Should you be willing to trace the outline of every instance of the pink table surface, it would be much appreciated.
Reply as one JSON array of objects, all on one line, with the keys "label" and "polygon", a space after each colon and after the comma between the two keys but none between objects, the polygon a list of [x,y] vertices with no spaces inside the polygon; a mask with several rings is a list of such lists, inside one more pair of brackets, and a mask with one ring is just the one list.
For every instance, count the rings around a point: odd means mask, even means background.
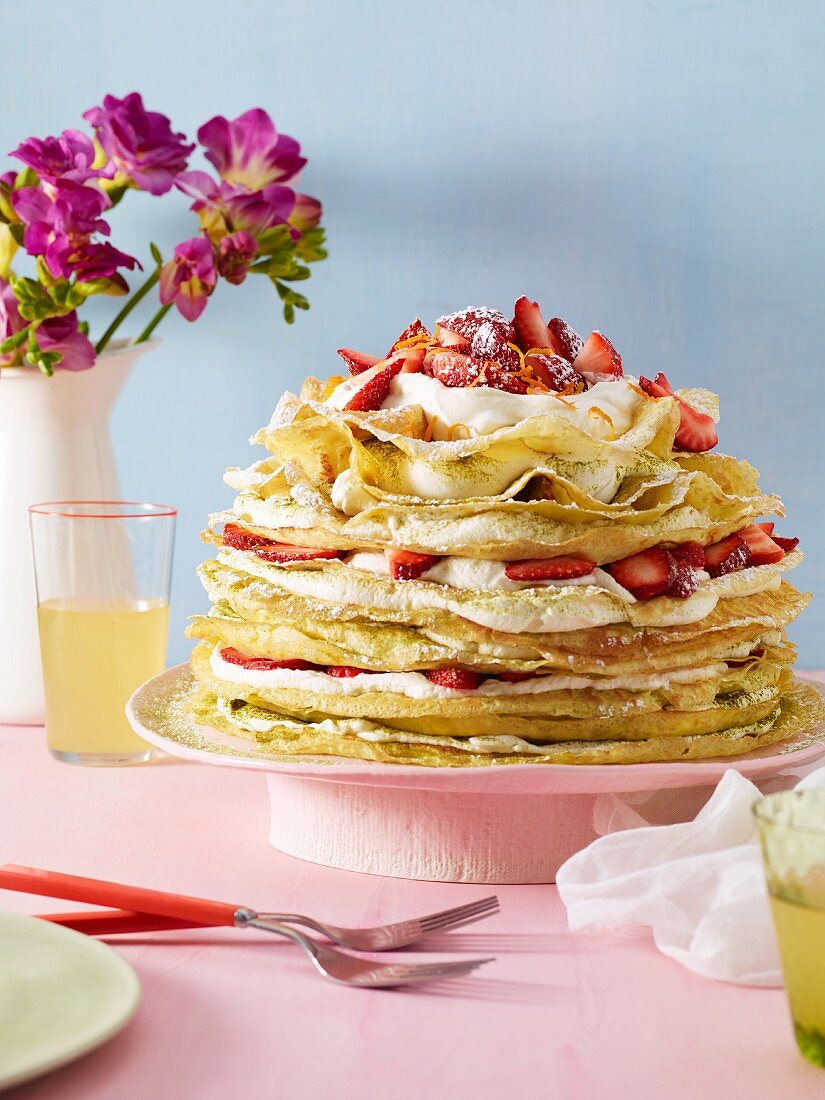
[{"label": "pink table surface", "polygon": [[[574,1100],[689,1100],[744,1096],[751,1100],[822,1100],[825,1076],[796,1055],[782,990],[744,989],[702,979],[657,953],[645,928],[604,934],[571,934],[554,886],[499,887],[501,915],[448,937],[452,952],[496,955],[498,960],[471,978],[415,991],[357,991],[334,986],[317,977],[304,957],[285,941],[239,930],[170,932],[111,940],[142,979],[143,999],[137,1017],[118,1038],[71,1066],[7,1094],[21,1100],[132,1100],[176,1098],[266,1100],[300,1095],[305,1100],[441,1100],[447,1098]],[[366,924],[424,913],[484,895],[485,887],[376,878],[318,867],[280,854],[267,844],[268,806],[264,776],[166,760],[150,767],[94,770],[66,766],[49,758],[42,729],[0,728],[0,862],[31,864],[266,907],[306,911],[339,923]],[[73,905],[1,892],[0,909],[27,912],[66,909]]]}]

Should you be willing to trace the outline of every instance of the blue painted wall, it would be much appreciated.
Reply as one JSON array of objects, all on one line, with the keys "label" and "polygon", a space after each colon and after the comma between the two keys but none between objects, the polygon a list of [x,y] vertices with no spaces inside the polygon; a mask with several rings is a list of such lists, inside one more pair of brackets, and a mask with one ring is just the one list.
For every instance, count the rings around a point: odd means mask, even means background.
[{"label": "blue painted wall", "polygon": [[[214,112],[232,116],[253,105],[266,106],[283,130],[300,138],[310,158],[304,187],[324,200],[332,255],[307,284],[313,309],[288,330],[264,281],[222,288],[197,326],[170,317],[163,329],[164,344],[131,380],[115,418],[117,444],[126,495],[175,502],[181,510],[175,579],[171,658],[184,659],[189,645],[180,636],[187,614],[206,605],[193,571],[205,552],[197,537],[206,515],[231,499],[220,478],[224,466],[252,460],[246,439],[266,419],[281,390],[308,372],[334,372],[341,343],[381,350],[408,320],[473,303],[508,307],[524,291],[584,331],[598,326],[611,336],[634,372],[666,371],[676,383],[707,385],[722,396],[722,448],[754,461],[766,485],[784,495],[790,517],[781,530],[801,535],[810,559],[797,579],[822,596],[794,631],[805,667],[825,666],[825,529],[821,516],[823,422],[821,321],[825,244],[825,155],[821,129],[825,88],[825,12],[818,0],[778,4],[755,0],[684,3],[648,0],[420,0],[416,3],[256,0],[230,5],[208,0],[142,0],[136,5],[31,1],[0,4],[0,148],[72,125],[103,93],[136,90],[188,133]],[[116,213],[115,243],[143,254],[150,236],[166,249],[193,232],[184,199],[136,196]]]}]

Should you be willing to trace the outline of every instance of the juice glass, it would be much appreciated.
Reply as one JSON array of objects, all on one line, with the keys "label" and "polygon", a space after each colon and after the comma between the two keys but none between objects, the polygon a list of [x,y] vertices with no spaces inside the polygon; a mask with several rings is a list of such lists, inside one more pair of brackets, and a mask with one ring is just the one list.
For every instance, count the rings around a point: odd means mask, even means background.
[{"label": "juice glass", "polygon": [[47,742],[52,755],[65,762],[94,765],[143,763],[151,758],[153,749],[132,730],[123,711],[128,698],[141,683],[164,670],[166,659],[169,593],[176,510],[168,506],[130,502],[61,502],[32,505],[29,509],[37,591],[40,643],[45,693]]},{"label": "juice glass", "polygon": [[825,1067],[825,790],[788,791],[769,795],[755,804],[754,813],[758,826],[785,983],[798,1047],[806,1059],[815,1065]]}]

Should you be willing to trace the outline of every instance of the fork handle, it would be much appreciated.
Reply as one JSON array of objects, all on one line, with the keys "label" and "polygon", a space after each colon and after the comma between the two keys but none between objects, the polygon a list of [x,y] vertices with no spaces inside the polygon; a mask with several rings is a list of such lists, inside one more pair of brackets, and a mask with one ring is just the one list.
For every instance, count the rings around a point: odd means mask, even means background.
[{"label": "fork handle", "polygon": [[202,925],[195,925],[188,921],[145,913],[119,909],[93,909],[84,911],[57,913],[37,914],[38,918],[93,936],[105,936],[126,933],[137,933],[161,931],[177,931],[183,929],[210,927]]},{"label": "fork handle", "polygon": [[42,869],[7,864],[0,867],[0,887],[17,891],[151,914],[201,925],[218,926],[233,926],[242,907],[230,904],[88,878]]}]

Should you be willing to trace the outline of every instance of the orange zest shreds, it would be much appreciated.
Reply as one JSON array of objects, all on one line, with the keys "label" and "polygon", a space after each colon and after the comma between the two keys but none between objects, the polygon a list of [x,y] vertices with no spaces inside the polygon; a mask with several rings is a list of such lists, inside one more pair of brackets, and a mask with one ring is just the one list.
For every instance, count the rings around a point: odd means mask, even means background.
[{"label": "orange zest shreds", "polygon": [[525,354],[528,357],[532,355],[538,355],[553,356],[556,354],[552,348],[546,347],[537,347],[529,349]]},{"label": "orange zest shreds", "polygon": [[508,342],[506,346],[513,350],[518,354],[521,366],[520,369],[522,370],[526,369],[525,366],[525,355],[519,347],[513,343]]},{"label": "orange zest shreds", "polygon": [[614,424],[610,416],[600,408],[596,406],[592,406],[588,411],[588,416],[595,420],[600,419],[607,423],[611,431],[610,439],[612,440],[616,438],[616,433]]},{"label": "orange zest shreds", "polygon": [[323,400],[326,400],[334,391],[338,386],[346,380],[343,376],[332,376],[327,379],[323,393]]},{"label": "orange zest shreds", "polygon": [[453,442],[457,439],[462,439],[469,438],[471,434],[469,428],[465,424],[458,422],[450,427],[448,431],[448,439]]},{"label": "orange zest shreds", "polygon": [[559,393],[555,393],[554,395],[561,403],[570,408],[575,410],[577,407],[575,404],[567,400]]},{"label": "orange zest shreds", "polygon": [[421,344],[426,345],[433,339],[429,333],[420,333],[403,341],[398,342],[394,347],[394,351],[416,346]]},{"label": "orange zest shreds", "polygon": [[437,423],[439,417],[434,417],[428,420],[427,425],[422,437],[423,441],[428,442],[432,442],[436,423]]},{"label": "orange zest shreds", "polygon": [[636,384],[625,380],[628,387],[641,396],[646,397],[648,396],[642,388]]}]

